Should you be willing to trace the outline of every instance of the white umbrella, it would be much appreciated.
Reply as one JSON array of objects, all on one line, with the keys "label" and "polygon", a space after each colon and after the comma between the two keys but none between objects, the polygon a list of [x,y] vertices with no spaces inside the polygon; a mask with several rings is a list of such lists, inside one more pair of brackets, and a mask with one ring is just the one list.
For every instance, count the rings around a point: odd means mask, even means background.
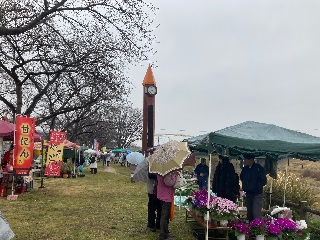
[{"label": "white umbrella", "polygon": [[15,235],[11,229],[8,222],[7,221],[3,215],[1,211],[0,212],[0,239],[8,239],[8,240],[13,238]]},{"label": "white umbrella", "polygon": [[127,161],[131,164],[137,165],[145,159],[145,157],[143,156],[144,155],[138,152],[133,152],[129,153],[126,157]]},{"label": "white umbrella", "polygon": [[97,154],[97,151],[93,149],[88,149],[84,151],[84,154]]},{"label": "white umbrella", "polygon": [[148,162],[147,158],[145,158],[138,164],[133,174],[132,178],[134,182],[139,182],[139,181],[147,183],[148,177]]},{"label": "white umbrella", "polygon": [[149,158],[149,172],[152,173],[157,173],[163,176],[172,171],[178,169],[182,169],[184,162],[189,156],[191,153],[188,147],[186,142],[184,142],[170,141],[159,146]]}]

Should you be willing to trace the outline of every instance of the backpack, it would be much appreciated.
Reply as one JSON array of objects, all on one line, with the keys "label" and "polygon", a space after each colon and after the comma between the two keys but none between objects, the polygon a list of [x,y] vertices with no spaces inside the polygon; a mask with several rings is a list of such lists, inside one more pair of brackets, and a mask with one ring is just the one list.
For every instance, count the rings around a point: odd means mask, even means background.
[{"label": "backpack", "polygon": [[95,163],[96,160],[95,157],[91,157],[90,159],[90,163]]}]

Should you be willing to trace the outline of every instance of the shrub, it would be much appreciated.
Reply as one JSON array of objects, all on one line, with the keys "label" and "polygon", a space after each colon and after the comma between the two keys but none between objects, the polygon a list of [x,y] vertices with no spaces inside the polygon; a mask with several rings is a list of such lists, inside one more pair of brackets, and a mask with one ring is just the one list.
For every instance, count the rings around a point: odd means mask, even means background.
[{"label": "shrub", "polygon": [[304,170],[302,174],[302,177],[310,177],[311,173],[311,171],[309,170]]},{"label": "shrub", "polygon": [[[298,203],[301,201],[307,201],[309,207],[311,208],[315,205],[316,201],[316,191],[308,184],[306,180],[293,173],[287,173],[286,190],[286,201],[294,203]],[[278,171],[278,175],[277,179],[273,179],[272,188],[272,196],[279,199],[283,199],[285,182],[285,173],[281,171]],[[267,176],[268,180],[267,184],[264,188],[264,192],[269,192],[270,189],[271,177]]]}]

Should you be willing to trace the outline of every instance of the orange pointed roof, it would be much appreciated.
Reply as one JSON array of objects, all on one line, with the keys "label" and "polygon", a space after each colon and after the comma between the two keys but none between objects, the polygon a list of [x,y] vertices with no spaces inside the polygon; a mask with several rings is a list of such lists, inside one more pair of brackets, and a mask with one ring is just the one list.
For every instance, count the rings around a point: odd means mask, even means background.
[{"label": "orange pointed roof", "polygon": [[154,78],[152,70],[150,64],[149,64],[146,74],[143,81],[142,85],[155,85],[156,87],[156,82]]}]

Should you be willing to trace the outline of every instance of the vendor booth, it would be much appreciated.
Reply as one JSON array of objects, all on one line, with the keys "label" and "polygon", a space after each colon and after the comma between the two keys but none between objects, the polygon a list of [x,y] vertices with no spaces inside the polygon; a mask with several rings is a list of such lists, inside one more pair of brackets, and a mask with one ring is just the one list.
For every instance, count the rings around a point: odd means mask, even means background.
[{"label": "vendor booth", "polygon": [[[303,160],[320,161],[320,138],[303,133],[291,130],[271,124],[260,123],[258,122],[248,121],[243,123],[242,123],[213,132],[184,140],[192,151],[198,151],[207,152],[209,156],[209,166],[211,166],[211,154],[221,154],[230,156],[234,158],[242,159],[244,154],[250,154],[256,157],[262,157],[264,161],[264,166],[267,174],[274,178],[277,174],[277,163],[279,159],[284,159],[297,158]],[[205,235],[208,240],[209,230],[212,228],[208,221],[203,221],[202,225],[206,228]],[[204,218],[210,213],[204,213]],[[226,235],[226,239],[228,239],[228,232]],[[271,186],[270,188],[270,194],[272,193]],[[197,216],[193,216],[193,218],[198,218]],[[210,191],[210,183],[208,189]],[[209,194],[207,199],[210,199]]]},{"label": "vendor booth", "polygon": [[251,153],[257,156],[268,155],[274,159],[287,158],[287,157],[316,161],[320,160],[320,138],[314,136],[280,127],[272,124],[268,124],[250,121],[247,121],[227,128],[185,140],[188,144],[191,150],[202,151],[216,151],[222,154],[227,153],[231,156],[238,156],[244,153]]}]

